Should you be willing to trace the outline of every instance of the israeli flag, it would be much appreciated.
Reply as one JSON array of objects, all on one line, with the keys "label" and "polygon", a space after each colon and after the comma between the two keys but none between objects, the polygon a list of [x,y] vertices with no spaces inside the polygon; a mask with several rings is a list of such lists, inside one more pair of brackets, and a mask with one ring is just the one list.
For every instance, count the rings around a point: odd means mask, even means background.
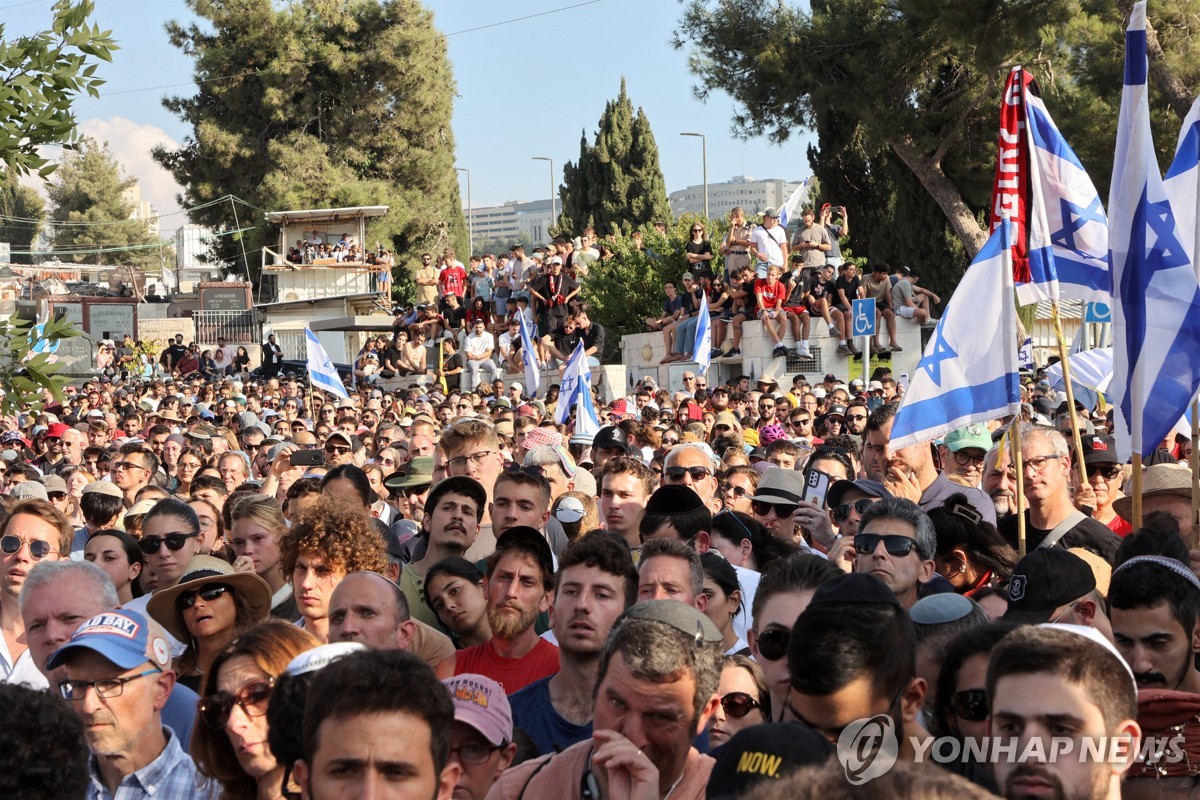
[{"label": "israeli flag", "polygon": [[1089,302],[1111,303],[1112,285],[1108,264],[1109,226],[1098,192],[1075,153],[1060,132],[1039,96],[1026,91],[1026,130],[1029,138],[1031,193],[1028,254],[1032,282],[1017,285],[1017,296],[1023,305],[1045,300],[1077,299]]},{"label": "israeli flag", "polygon": [[1185,119],[1179,135],[1175,157],[1164,179],[1164,187],[1175,215],[1176,226],[1183,246],[1190,254],[1194,269],[1200,271],[1200,225],[1196,222],[1200,213],[1200,97],[1193,105]]},{"label": "israeli flag", "polygon": [[572,410],[576,410],[575,434],[579,435],[590,434],[594,436],[600,428],[598,418],[591,395],[591,381],[590,370],[583,342],[579,341],[568,359],[562,378],[559,397],[555,410],[555,423],[561,425],[566,424]]},{"label": "israeli flag", "polygon": [[986,422],[1020,411],[1016,306],[1012,303],[1013,279],[1009,234],[1010,224],[1007,220],[995,230],[961,280],[940,319],[912,378],[895,417],[890,437],[892,450],[927,441],[969,424]]},{"label": "israeli flag", "polygon": [[782,228],[786,228],[789,223],[793,218],[797,207],[806,193],[808,178],[806,178],[793,192],[780,209],[780,215],[779,224]]},{"label": "israeli flag", "polygon": [[710,315],[706,294],[704,296],[700,306],[693,347],[693,358],[698,365],[699,370],[703,375],[709,367],[712,347],[712,335]]},{"label": "israeli flag", "polygon": [[1114,338],[1114,373],[1110,388],[1115,414],[1114,434],[1122,461],[1134,453],[1149,456],[1183,415],[1200,385],[1200,288],[1187,247],[1182,242],[1157,163],[1151,133],[1147,85],[1146,6],[1142,0],[1133,7],[1126,35],[1125,81],[1119,118],[1109,210],[1111,215],[1110,250],[1114,290],[1113,322]]},{"label": "israeli flag", "polygon": [[520,325],[520,334],[523,353],[524,373],[526,384],[526,390],[529,397],[536,397],[540,387],[540,373],[541,365],[539,361],[528,321],[524,314],[518,313],[517,317]]},{"label": "israeli flag", "polygon": [[306,327],[307,368],[310,382],[314,388],[318,388],[345,399],[349,399],[348,393],[326,351],[310,328]]}]

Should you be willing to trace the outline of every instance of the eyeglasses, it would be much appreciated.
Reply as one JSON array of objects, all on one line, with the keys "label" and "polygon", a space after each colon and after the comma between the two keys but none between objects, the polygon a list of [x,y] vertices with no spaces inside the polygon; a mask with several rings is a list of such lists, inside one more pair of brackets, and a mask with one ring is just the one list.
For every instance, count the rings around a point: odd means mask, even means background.
[{"label": "eyeglasses", "polygon": [[492,754],[500,748],[477,743],[469,743],[457,748],[452,748],[450,751],[451,756],[456,756],[461,763],[466,764],[483,764],[490,758]]},{"label": "eyeglasses", "polygon": [[1108,480],[1116,479],[1123,471],[1120,465],[1112,464],[1103,464],[1101,465],[1089,465],[1086,470],[1089,478],[1099,474]]},{"label": "eyeglasses", "polygon": [[1058,460],[1062,457],[1054,454],[1026,458],[1023,463],[1023,468],[1031,470],[1035,473],[1040,473],[1049,462]]},{"label": "eyeglasses", "polygon": [[134,468],[149,471],[148,468],[135,462],[126,461],[112,462],[110,469],[114,471],[119,471],[123,469],[130,469]]},{"label": "eyeglasses", "polygon": [[765,517],[773,511],[776,517],[780,519],[788,518],[794,514],[799,505],[792,504],[763,502],[765,501],[752,500],[751,505],[754,514],[761,517]]},{"label": "eyeglasses", "polygon": [[222,596],[227,592],[234,594],[232,587],[221,584],[216,584],[196,590],[181,593],[177,598],[176,603],[177,609],[184,610],[192,608],[198,598],[209,604]]},{"label": "eyeglasses", "polygon": [[249,717],[260,717],[266,714],[275,679],[269,676],[268,678],[251,682],[239,689],[236,694],[220,692],[202,698],[199,704],[199,711],[205,723],[213,730],[223,730],[235,704]]},{"label": "eyeglasses", "polygon": [[686,382],[692,382],[696,380],[694,376],[684,376],[682,380]]},{"label": "eyeglasses", "polygon": [[465,467],[468,461],[473,465],[477,467],[483,465],[488,456],[492,455],[496,451],[487,450],[483,450],[467,456],[459,456],[451,459],[446,463],[455,469],[459,469]]},{"label": "eyeglasses", "polygon": [[721,705],[726,715],[733,718],[743,718],[755,708],[761,708],[761,704],[747,693],[741,692],[731,692],[720,698]]},{"label": "eyeglasses", "polygon": [[917,544],[915,540],[907,536],[866,533],[859,533],[855,538],[854,546],[857,554],[868,555],[874,552],[881,540],[884,544],[887,552],[890,556],[905,557],[913,551]]},{"label": "eyeglasses", "polygon": [[840,525],[848,519],[852,509],[861,515],[875,502],[875,498],[861,498],[852,504],[844,503],[832,509],[831,514],[833,521]]},{"label": "eyeglasses", "polygon": [[31,557],[36,560],[40,560],[51,554],[58,552],[50,543],[42,540],[23,538],[13,535],[5,535],[0,540],[0,549],[4,554],[9,555],[18,553],[24,544],[28,544]]},{"label": "eyeglasses", "polygon": [[164,543],[170,551],[176,552],[181,550],[188,539],[199,535],[195,532],[175,532],[162,537],[154,536],[144,537],[138,541],[139,546],[145,554],[150,555],[157,554]]},{"label": "eyeglasses", "polygon": [[661,442],[665,445],[676,445],[681,441],[677,438],[666,438],[664,437]]},{"label": "eyeglasses", "polygon": [[711,469],[701,466],[684,467],[678,466],[664,468],[663,474],[666,479],[671,482],[678,482],[684,479],[685,474],[690,476],[693,481],[701,481],[713,474]]},{"label": "eyeglasses", "polygon": [[986,690],[982,689],[973,689],[959,692],[953,695],[950,704],[957,716],[964,720],[974,722],[981,722],[987,719],[989,715],[988,700]]},{"label": "eyeglasses", "polygon": [[351,448],[346,446],[340,446],[328,444],[324,447],[324,451],[328,454],[334,454],[339,455],[351,453]]},{"label": "eyeglasses", "polygon": [[955,461],[959,466],[982,465],[987,456],[984,452],[977,455],[972,455],[964,451],[953,453]]},{"label": "eyeglasses", "polygon": [[59,693],[66,701],[80,701],[84,699],[89,687],[94,689],[99,698],[109,698],[119,696],[123,693],[124,686],[128,683],[146,676],[162,673],[160,669],[151,669],[135,675],[111,679],[103,679],[94,681],[74,680],[66,680],[59,683]]},{"label": "eyeglasses", "polygon": [[761,657],[769,661],[776,661],[786,656],[790,639],[791,630],[782,628],[771,628],[759,633],[757,637],[758,652]]},{"label": "eyeglasses", "polygon": [[740,498],[747,496],[750,492],[745,487],[729,484],[725,484],[720,487],[720,491],[723,493],[732,493],[735,497]]}]

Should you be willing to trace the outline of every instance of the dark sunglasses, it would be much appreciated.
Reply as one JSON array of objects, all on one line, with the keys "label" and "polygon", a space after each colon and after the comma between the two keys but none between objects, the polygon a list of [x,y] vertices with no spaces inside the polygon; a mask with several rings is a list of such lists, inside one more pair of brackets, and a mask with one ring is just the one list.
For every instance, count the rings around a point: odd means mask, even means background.
[{"label": "dark sunglasses", "polygon": [[[30,555],[36,560],[42,559],[56,551],[51,544],[41,540],[28,540]],[[4,554],[11,555],[19,552],[23,543],[26,541],[15,535],[5,535],[0,540],[0,549]]]},{"label": "dark sunglasses", "polygon": [[172,533],[162,537],[154,536],[144,537],[138,541],[139,546],[144,553],[148,555],[156,554],[164,543],[170,551],[176,552],[182,549],[188,539],[198,536],[198,533],[183,533]]},{"label": "dark sunglasses", "polygon": [[204,697],[199,704],[199,711],[208,728],[218,731],[223,730],[236,703],[248,717],[260,717],[266,714],[269,701],[273,690],[274,678],[267,678],[246,684],[235,694],[220,692]]},{"label": "dark sunglasses", "polygon": [[720,487],[720,491],[723,493],[727,493],[732,492],[735,497],[740,498],[747,496],[748,490],[744,487],[735,485],[725,484]]},{"label": "dark sunglasses", "polygon": [[755,708],[761,708],[761,704],[751,696],[743,692],[730,692],[720,699],[721,705],[726,715],[733,718],[743,718]]},{"label": "dark sunglasses", "polygon": [[701,466],[684,467],[674,466],[664,468],[663,473],[666,479],[673,482],[682,481],[685,475],[690,475],[693,481],[700,481],[713,474],[711,469]]},{"label": "dark sunglasses", "polygon": [[790,517],[797,509],[799,505],[779,503],[773,503],[755,500],[752,500],[751,505],[754,514],[761,517],[766,517],[773,510],[776,517],[782,519]]},{"label": "dark sunglasses", "polygon": [[951,706],[958,717],[964,720],[974,722],[981,722],[987,719],[989,715],[988,700],[986,690],[982,689],[974,689],[958,692],[952,697]]},{"label": "dark sunglasses", "polygon": [[351,448],[343,446],[342,447],[331,445],[327,445],[323,448],[325,452],[331,454],[346,454],[351,452]]},{"label": "dark sunglasses", "polygon": [[771,628],[758,634],[757,641],[760,657],[770,661],[776,661],[786,656],[790,639],[791,630],[781,628]]},{"label": "dark sunglasses", "polygon": [[868,555],[874,552],[882,540],[889,555],[899,557],[904,557],[910,554],[916,547],[916,541],[910,537],[899,535],[885,535],[869,533],[858,533],[855,538],[855,549],[858,554]]},{"label": "dark sunglasses", "polygon": [[861,515],[876,501],[871,498],[862,498],[851,504],[846,503],[840,504],[831,511],[831,515],[834,522],[840,524],[846,521],[849,517],[852,510],[856,511]]},{"label": "dark sunglasses", "polygon": [[1097,474],[1102,475],[1105,479],[1110,480],[1114,479],[1123,473],[1120,465],[1112,464],[1098,464],[1096,465],[1089,465],[1086,470],[1088,477],[1093,477]]},{"label": "dark sunglasses", "polygon": [[221,584],[216,584],[196,590],[184,592],[177,597],[176,603],[178,610],[185,610],[193,607],[198,597],[207,603],[214,601],[228,592],[233,593],[232,587]]}]

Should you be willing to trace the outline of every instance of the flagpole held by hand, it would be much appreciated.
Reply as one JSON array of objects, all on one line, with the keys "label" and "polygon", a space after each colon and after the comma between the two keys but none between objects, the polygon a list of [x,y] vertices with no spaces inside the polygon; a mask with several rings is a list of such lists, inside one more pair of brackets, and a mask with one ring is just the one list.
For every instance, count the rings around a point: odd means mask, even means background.
[{"label": "flagpole held by hand", "polygon": [[[1068,410],[1070,418],[1076,465],[1078,470],[1081,485],[1086,485],[1088,481],[1083,457],[1083,453],[1078,416],[1075,405],[1069,361],[1067,349],[1062,330],[1058,301],[1052,301],[1051,306],[1052,323],[1056,338],[1063,370],[1063,377],[1067,398]],[[1081,325],[1085,324],[1081,319]]]},{"label": "flagpole held by hand", "polygon": [[1024,516],[1025,504],[1025,498],[1023,485],[1024,473],[1022,457],[1020,432],[1021,420],[1017,419],[1012,426],[1012,460],[1015,478],[1016,508],[1016,514],[1018,537],[1018,553],[1020,557],[1025,557],[1027,544],[1026,521]]}]

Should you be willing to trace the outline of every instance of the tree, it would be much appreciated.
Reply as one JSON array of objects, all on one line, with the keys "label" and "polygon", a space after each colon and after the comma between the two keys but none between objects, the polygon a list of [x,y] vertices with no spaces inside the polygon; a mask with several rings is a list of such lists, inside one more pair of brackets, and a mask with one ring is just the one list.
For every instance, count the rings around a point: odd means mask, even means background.
[{"label": "tree", "polygon": [[37,171],[44,177],[54,171],[56,165],[39,155],[38,147],[48,144],[74,145],[78,139],[76,119],[72,107],[75,98],[84,93],[98,98],[98,89],[104,82],[94,76],[98,60],[111,61],[111,53],[118,48],[109,31],[101,31],[97,25],[87,25],[94,8],[92,0],[56,0],[51,29],[7,41],[4,24],[0,24],[0,161],[8,171],[19,175]]},{"label": "tree", "polygon": [[[451,120],[454,85],[443,36],[435,30],[431,13],[418,0],[298,0],[282,6],[269,0],[188,0],[189,7],[205,24],[168,23],[171,43],[195,59],[196,96],[167,98],[163,104],[193,128],[179,150],[156,149],[155,156],[185,189],[181,204],[194,207],[231,194],[268,210],[388,204],[390,213],[368,224],[367,241],[388,241],[401,258],[422,250],[439,251],[449,244],[468,253],[467,232],[458,191]],[[247,253],[276,244],[278,231],[263,223],[242,242],[224,241],[219,256],[241,263],[243,243]],[[194,221],[218,227],[227,220],[228,207],[213,206],[191,212]],[[250,275],[258,264],[244,265]]]},{"label": "tree", "polygon": [[13,252],[12,261],[16,263],[32,264],[31,256],[27,255],[37,238],[41,228],[45,210],[45,203],[34,189],[20,184],[15,174],[10,172],[0,178],[0,241],[9,243]]},{"label": "tree", "polygon": [[161,261],[159,238],[153,234],[147,222],[130,218],[134,208],[123,192],[136,184],[136,179],[124,176],[120,166],[107,147],[85,138],[79,151],[66,153],[59,168],[46,186],[50,205],[51,236],[55,254],[63,261],[94,264],[130,265],[141,268],[158,267]]},{"label": "tree", "polygon": [[635,113],[622,78],[619,97],[608,102],[600,118],[594,143],[588,146],[586,134],[581,135],[579,162],[564,164],[564,182],[560,189],[563,210],[558,221],[557,232],[573,234],[590,225],[601,235],[626,233],[656,221],[666,221],[672,217],[655,141],[648,118],[640,106]]}]

